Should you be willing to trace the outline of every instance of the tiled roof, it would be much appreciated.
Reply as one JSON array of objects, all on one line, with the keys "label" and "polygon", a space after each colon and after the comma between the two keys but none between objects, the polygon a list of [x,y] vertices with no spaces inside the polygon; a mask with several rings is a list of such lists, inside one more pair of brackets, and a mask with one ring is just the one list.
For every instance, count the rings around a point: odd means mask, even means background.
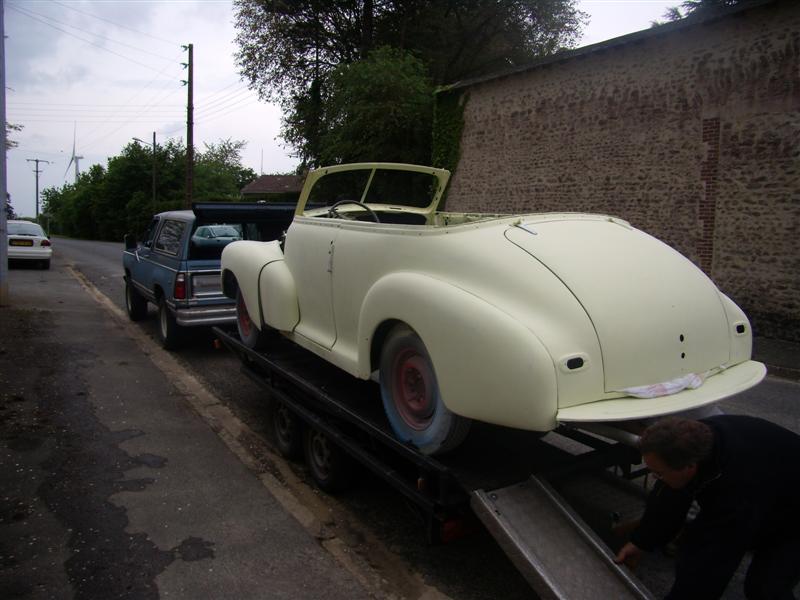
[{"label": "tiled roof", "polygon": [[294,192],[299,193],[302,189],[304,179],[302,176],[290,175],[262,175],[242,188],[241,192],[243,195],[254,194],[285,193],[289,193]]}]

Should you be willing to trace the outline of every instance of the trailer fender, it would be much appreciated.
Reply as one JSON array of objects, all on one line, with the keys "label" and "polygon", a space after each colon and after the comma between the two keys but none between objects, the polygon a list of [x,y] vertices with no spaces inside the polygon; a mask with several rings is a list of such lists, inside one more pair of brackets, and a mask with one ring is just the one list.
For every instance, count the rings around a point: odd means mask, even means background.
[{"label": "trailer fender", "polygon": [[506,313],[465,290],[429,276],[412,273],[395,273],[379,279],[368,292],[362,305],[359,323],[359,371],[363,378],[378,366],[382,340],[394,322],[402,322],[412,328],[422,340],[431,357],[443,401],[450,410],[457,414],[482,421],[531,430],[546,431],[556,427],[557,399],[556,369],[552,358],[536,335]]}]

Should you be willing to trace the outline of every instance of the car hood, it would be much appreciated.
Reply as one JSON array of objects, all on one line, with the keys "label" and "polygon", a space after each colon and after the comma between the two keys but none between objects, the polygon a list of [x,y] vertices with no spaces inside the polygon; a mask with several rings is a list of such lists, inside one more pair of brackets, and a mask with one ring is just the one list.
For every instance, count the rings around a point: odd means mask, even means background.
[{"label": "car hood", "polygon": [[596,332],[601,349],[606,392],[622,391],[628,388],[669,381],[690,373],[702,374],[726,364],[730,357],[730,328],[720,293],[706,275],[687,259],[665,244],[622,221],[607,217],[583,215],[524,219],[506,230],[505,237],[547,267],[572,293],[584,308]]}]

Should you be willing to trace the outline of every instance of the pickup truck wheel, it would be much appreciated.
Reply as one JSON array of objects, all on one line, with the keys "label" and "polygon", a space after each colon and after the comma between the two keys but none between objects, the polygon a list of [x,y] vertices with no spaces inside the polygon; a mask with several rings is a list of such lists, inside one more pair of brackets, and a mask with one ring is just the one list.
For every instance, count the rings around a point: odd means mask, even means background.
[{"label": "pickup truck wheel", "polygon": [[298,419],[284,403],[278,400],[273,400],[271,410],[271,421],[272,429],[276,446],[281,455],[288,459],[297,459],[302,455],[303,449],[302,430],[301,425]]},{"label": "pickup truck wheel", "polygon": [[139,321],[146,317],[147,313],[147,302],[145,298],[140,295],[138,291],[135,290],[130,282],[126,278],[125,285],[125,298],[126,310],[130,320],[133,321]]},{"label": "pickup truck wheel", "polygon": [[306,462],[312,477],[319,488],[326,492],[333,493],[341,491],[350,485],[354,471],[354,465],[351,458],[343,451],[329,440],[325,434],[316,430],[311,427],[307,427],[303,437],[303,446]]},{"label": "pickup truck wheel", "polygon": [[166,303],[166,300],[162,297],[159,301],[158,313],[159,321],[159,326],[158,331],[162,346],[168,350],[176,350],[180,347],[183,337],[181,328],[175,320]]},{"label": "pickup truck wheel", "polygon": [[380,368],[380,386],[385,413],[397,438],[404,442],[410,442],[423,453],[429,455],[446,452],[455,448],[463,441],[469,430],[471,421],[452,412],[445,406],[441,398],[432,362],[422,341],[415,332],[406,326],[397,326],[389,335],[382,349]]},{"label": "pickup truck wheel", "polygon": [[242,293],[238,288],[236,298],[236,320],[239,336],[244,345],[250,348],[257,350],[262,349],[266,347],[266,336],[255,324],[251,318]]}]

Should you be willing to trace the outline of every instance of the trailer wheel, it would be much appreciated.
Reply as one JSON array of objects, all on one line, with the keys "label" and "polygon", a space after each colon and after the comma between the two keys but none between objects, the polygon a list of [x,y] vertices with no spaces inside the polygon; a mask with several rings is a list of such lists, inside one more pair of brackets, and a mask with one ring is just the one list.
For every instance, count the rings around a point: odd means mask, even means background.
[{"label": "trailer wheel", "polygon": [[266,336],[255,324],[251,318],[242,293],[241,289],[237,289],[236,300],[236,320],[239,336],[244,345],[252,349],[258,350],[266,348]]},{"label": "trailer wheel", "polygon": [[325,434],[316,430],[311,427],[307,427],[303,436],[303,446],[306,463],[313,479],[320,489],[329,493],[339,492],[348,487],[352,480],[354,466],[349,456],[332,442]]},{"label": "trailer wheel", "polygon": [[298,459],[302,454],[303,449],[302,430],[300,422],[288,407],[282,402],[278,400],[273,400],[271,414],[271,422],[274,439],[276,447],[281,455],[288,459]]},{"label": "trailer wheel", "polygon": [[422,341],[413,330],[403,324],[391,331],[382,349],[380,367],[380,386],[385,413],[396,436],[403,442],[410,442],[422,452],[429,455],[446,452],[455,448],[463,441],[469,430],[471,421],[452,412],[445,406],[441,398],[432,362]]},{"label": "trailer wheel", "polygon": [[130,320],[133,321],[139,321],[146,317],[147,313],[147,300],[142,296],[140,294],[126,278],[125,287],[125,296],[126,310]]}]

